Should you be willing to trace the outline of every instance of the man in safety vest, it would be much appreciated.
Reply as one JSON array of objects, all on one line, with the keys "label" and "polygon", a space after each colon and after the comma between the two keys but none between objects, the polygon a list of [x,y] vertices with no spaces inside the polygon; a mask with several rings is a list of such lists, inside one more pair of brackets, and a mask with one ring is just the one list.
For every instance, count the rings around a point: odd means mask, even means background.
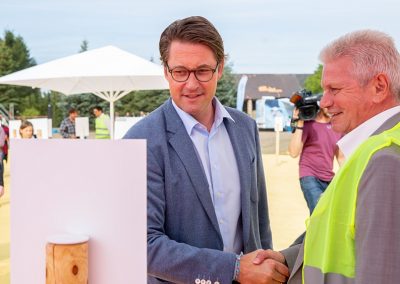
[{"label": "man in safety vest", "polygon": [[309,284],[326,283],[330,284],[343,283],[400,283],[400,102],[400,56],[392,38],[385,33],[369,30],[363,30],[350,33],[334,41],[322,50],[319,57],[324,64],[321,85],[324,91],[320,106],[327,108],[332,118],[331,122],[333,130],[346,134],[337,144],[347,159],[321,198],[307,223],[307,228],[304,242],[284,250],[281,255],[268,251],[260,253],[254,262],[261,263],[264,258],[276,258],[287,263],[291,272],[288,283],[305,283]]},{"label": "man in safety vest", "polygon": [[93,108],[93,113],[96,117],[95,124],[95,138],[98,139],[110,139],[110,120],[109,116],[103,113],[103,111],[102,107],[98,106],[97,106]]}]

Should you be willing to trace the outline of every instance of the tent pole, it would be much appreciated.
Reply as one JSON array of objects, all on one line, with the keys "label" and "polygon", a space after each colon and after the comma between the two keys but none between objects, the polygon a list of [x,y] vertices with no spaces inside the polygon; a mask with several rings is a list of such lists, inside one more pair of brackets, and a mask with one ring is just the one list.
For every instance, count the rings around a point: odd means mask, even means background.
[{"label": "tent pole", "polygon": [[110,134],[111,140],[114,140],[114,102],[111,98],[110,103]]}]

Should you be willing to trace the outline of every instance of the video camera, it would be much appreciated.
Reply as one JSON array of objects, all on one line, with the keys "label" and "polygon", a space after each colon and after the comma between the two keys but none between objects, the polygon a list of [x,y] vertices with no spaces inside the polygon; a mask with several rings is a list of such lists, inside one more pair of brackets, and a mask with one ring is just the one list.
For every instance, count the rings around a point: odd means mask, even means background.
[{"label": "video camera", "polygon": [[303,120],[304,121],[314,120],[318,112],[319,108],[318,101],[320,101],[322,94],[317,94],[313,95],[310,91],[309,91],[305,89],[302,90],[294,93],[290,99],[290,103],[291,101],[299,110],[299,119]]}]

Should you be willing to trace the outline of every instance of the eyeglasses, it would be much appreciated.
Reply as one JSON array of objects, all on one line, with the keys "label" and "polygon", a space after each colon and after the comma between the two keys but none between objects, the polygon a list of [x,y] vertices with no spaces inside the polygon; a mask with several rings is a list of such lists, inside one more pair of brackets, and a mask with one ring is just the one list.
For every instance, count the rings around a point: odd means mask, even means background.
[{"label": "eyeglasses", "polygon": [[201,82],[207,82],[211,80],[218,67],[218,62],[215,68],[213,69],[209,67],[201,67],[197,69],[190,70],[184,67],[177,67],[170,69],[167,62],[167,64],[166,64],[169,74],[170,72],[171,76],[175,81],[180,82],[186,82],[188,79],[191,73],[194,73],[194,75],[197,80]]}]

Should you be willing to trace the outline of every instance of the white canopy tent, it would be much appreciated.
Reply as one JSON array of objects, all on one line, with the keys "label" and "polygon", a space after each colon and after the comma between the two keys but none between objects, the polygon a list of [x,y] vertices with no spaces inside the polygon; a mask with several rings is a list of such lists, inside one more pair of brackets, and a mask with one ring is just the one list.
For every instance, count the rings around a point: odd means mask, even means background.
[{"label": "white canopy tent", "polygon": [[4,84],[26,86],[37,88],[42,88],[57,91],[69,95],[85,93],[92,93],[109,102],[110,106],[111,130],[111,137],[113,137],[114,119],[114,102],[121,98],[130,92],[136,90],[146,90],[167,89],[168,85],[165,79],[162,67],[144,59],[113,46],[106,46],[106,47],[95,49],[52,61],[32,67],[4,76],[0,78],[0,84]]}]

